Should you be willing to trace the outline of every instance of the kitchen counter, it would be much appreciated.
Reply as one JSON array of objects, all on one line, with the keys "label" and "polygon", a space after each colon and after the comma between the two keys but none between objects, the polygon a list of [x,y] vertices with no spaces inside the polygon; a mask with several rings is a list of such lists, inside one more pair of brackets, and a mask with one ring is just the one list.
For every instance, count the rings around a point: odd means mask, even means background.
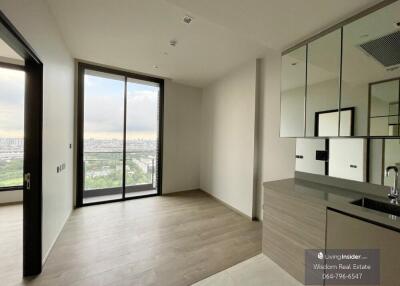
[{"label": "kitchen counter", "polygon": [[350,204],[354,201],[364,197],[376,200],[387,201],[385,193],[374,195],[361,193],[359,192],[327,185],[321,184],[300,179],[294,178],[268,182],[263,184],[265,193],[272,189],[272,191],[285,193],[287,195],[307,200],[352,215],[371,221],[375,222],[393,229],[400,231],[400,217],[393,216],[385,213]]}]

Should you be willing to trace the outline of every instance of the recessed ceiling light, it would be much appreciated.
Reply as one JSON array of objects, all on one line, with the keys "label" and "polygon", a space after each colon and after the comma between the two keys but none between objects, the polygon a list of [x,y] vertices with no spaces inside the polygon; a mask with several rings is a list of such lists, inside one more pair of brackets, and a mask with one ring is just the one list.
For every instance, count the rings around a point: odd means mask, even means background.
[{"label": "recessed ceiling light", "polygon": [[154,65],[153,64],[153,68],[158,69],[159,67],[160,66]]},{"label": "recessed ceiling light", "polygon": [[176,47],[175,46],[177,45],[177,41],[175,40],[171,40],[170,42],[170,46]]},{"label": "recessed ceiling light", "polygon": [[183,19],[183,22],[187,24],[190,24],[193,20],[193,18],[191,16],[187,15],[185,15]]}]

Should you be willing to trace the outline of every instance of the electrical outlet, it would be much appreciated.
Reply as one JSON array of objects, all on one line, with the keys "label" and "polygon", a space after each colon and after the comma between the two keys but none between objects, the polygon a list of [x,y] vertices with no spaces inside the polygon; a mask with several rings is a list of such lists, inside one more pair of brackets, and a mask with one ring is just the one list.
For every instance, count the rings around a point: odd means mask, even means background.
[{"label": "electrical outlet", "polygon": [[57,173],[59,173],[64,170],[65,170],[66,167],[66,163],[63,163],[58,166],[57,167]]}]

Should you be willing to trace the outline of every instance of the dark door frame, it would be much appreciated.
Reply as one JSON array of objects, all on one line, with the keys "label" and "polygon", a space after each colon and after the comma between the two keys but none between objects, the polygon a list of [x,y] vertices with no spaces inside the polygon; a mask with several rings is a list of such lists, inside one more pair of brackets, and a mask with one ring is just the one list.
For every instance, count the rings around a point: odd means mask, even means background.
[{"label": "dark door frame", "polygon": [[25,97],[24,142],[24,174],[30,174],[30,187],[24,179],[23,194],[23,276],[29,276],[41,274],[42,268],[42,132],[43,110],[43,65],[39,58],[31,47],[24,38],[0,10],[0,37],[25,60],[25,64],[24,68],[26,76],[25,83]]},{"label": "dark door frame", "polygon": [[[162,180],[163,148],[163,123],[164,101],[164,81],[163,79],[112,68],[82,62],[78,62],[77,73],[78,98],[77,113],[77,163],[76,174],[77,174],[76,187],[77,191],[76,196],[76,206],[79,207],[109,203],[155,196],[162,195]],[[125,78],[124,101],[124,126],[123,159],[123,176],[122,197],[118,199],[83,204],[84,193],[84,172],[83,168],[84,162],[83,158],[84,156],[84,87],[84,73],[86,69],[101,72],[122,76]],[[160,88],[159,97],[159,123],[158,128],[159,132],[158,137],[158,150],[157,154],[158,158],[157,175],[157,194],[144,195],[133,197],[125,197],[126,189],[130,187],[125,186],[125,179],[126,157],[125,159],[126,144],[125,140],[126,136],[126,122],[127,78],[137,79],[151,82],[158,83]]]}]

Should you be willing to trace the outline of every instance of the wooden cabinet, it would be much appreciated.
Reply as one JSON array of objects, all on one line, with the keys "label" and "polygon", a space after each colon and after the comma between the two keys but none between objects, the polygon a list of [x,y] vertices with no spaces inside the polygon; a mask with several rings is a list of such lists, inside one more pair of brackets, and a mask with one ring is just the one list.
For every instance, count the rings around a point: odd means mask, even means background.
[{"label": "wooden cabinet", "polygon": [[326,249],[380,249],[380,276],[381,282],[380,286],[400,286],[400,280],[399,276],[400,270],[400,233],[396,231],[343,214],[329,210],[327,212],[327,230]]},{"label": "wooden cabinet", "polygon": [[271,259],[300,282],[304,283],[305,273],[305,249],[324,249],[325,243],[326,206],[320,203],[312,202],[306,199],[302,199],[285,193],[271,190],[267,190],[264,194],[263,233],[263,253]]}]

